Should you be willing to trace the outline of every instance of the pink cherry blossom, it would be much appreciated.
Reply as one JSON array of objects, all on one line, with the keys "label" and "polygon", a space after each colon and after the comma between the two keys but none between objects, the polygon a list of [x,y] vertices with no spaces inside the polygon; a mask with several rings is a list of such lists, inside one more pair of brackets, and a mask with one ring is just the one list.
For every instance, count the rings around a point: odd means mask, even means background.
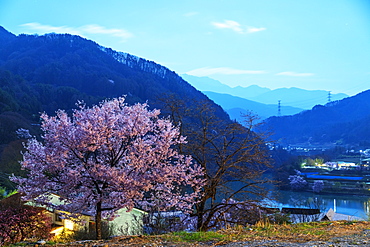
[{"label": "pink cherry blossom", "polygon": [[[42,121],[43,143],[31,138],[25,145],[26,151],[23,155],[22,168],[28,171],[28,177],[12,177],[13,181],[19,184],[18,190],[25,194],[25,199],[34,200],[38,203],[73,213],[80,213],[89,212],[95,214],[97,226],[101,220],[102,213],[107,216],[112,215],[117,209],[124,208],[131,210],[134,206],[148,209],[154,206],[163,210],[171,208],[177,208],[184,211],[191,210],[199,195],[203,181],[203,172],[201,167],[193,163],[191,157],[178,154],[174,146],[186,143],[185,137],[180,136],[178,127],[174,126],[168,118],[159,118],[160,110],[149,110],[147,104],[137,104],[129,106],[124,103],[124,97],[105,101],[90,108],[80,102],[79,109],[75,110],[71,117],[63,110],[57,111],[56,116],[41,115]],[[61,200],[60,205],[50,205],[49,193],[59,194]],[[187,190],[191,186],[194,190]]]}]

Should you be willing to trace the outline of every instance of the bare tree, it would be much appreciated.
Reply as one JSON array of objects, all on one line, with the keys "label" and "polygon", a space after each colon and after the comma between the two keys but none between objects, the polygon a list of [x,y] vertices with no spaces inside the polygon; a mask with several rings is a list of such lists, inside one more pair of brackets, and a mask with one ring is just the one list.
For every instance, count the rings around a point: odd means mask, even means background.
[{"label": "bare tree", "polygon": [[179,147],[180,152],[184,154],[191,155],[198,164],[204,168],[206,183],[203,189],[203,195],[195,206],[195,215],[197,218],[197,229],[203,231],[217,227],[218,217],[223,217],[219,210],[230,206],[229,201],[233,199],[246,204],[257,201],[267,195],[267,191],[263,185],[271,181],[265,178],[264,173],[270,166],[270,162],[268,150],[264,139],[253,131],[256,124],[256,117],[251,114],[244,116],[245,120],[243,125],[228,119],[223,119],[217,116],[217,109],[207,102],[196,102],[186,103],[168,94],[163,101],[166,107],[165,108],[175,124],[181,124],[181,134],[187,137],[187,144]]}]

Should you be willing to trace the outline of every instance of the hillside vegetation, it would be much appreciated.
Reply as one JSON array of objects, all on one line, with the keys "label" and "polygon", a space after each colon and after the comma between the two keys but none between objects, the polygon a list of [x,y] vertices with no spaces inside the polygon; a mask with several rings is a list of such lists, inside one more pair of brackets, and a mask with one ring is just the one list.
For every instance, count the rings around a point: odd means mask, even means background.
[{"label": "hillside vegetation", "polygon": [[272,129],[274,133],[274,139],[280,141],[285,144],[295,144],[299,143],[323,145],[323,144],[363,146],[370,146],[370,127],[369,123],[370,119],[370,89],[352,97],[346,98],[339,101],[332,102],[325,105],[317,105],[311,110],[302,112],[292,116],[272,117],[266,120],[267,125],[266,127]]}]

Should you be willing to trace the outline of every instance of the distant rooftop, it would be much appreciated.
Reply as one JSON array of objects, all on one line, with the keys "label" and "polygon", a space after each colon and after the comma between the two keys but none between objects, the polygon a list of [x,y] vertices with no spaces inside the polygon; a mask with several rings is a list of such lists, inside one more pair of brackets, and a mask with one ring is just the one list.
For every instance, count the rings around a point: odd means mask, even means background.
[{"label": "distant rooftop", "polygon": [[323,175],[319,175],[313,174],[311,175],[307,175],[307,178],[316,179],[320,179],[337,180],[347,180],[358,181],[363,179],[363,177],[355,177],[343,176],[339,176]]}]

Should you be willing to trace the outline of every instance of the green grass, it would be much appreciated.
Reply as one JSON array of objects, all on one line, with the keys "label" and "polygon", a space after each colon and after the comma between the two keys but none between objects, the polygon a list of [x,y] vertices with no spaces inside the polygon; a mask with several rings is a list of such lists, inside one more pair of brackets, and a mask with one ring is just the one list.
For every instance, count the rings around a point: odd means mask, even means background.
[{"label": "green grass", "polygon": [[216,232],[211,231],[205,232],[188,232],[183,231],[179,232],[175,232],[167,235],[168,236],[168,240],[172,241],[181,242],[201,242],[214,241],[218,241],[222,240],[226,238],[226,236],[227,235]]},{"label": "green grass", "polygon": [[[33,246],[36,244],[32,243],[25,242],[22,242],[18,243],[6,245],[4,246],[10,247],[25,246]],[[44,244],[48,246],[52,245],[56,245],[57,243],[58,242],[50,241],[46,241],[46,244]],[[38,245],[41,246],[41,244]]]},{"label": "green grass", "polygon": [[[217,242],[240,241],[248,239],[281,239],[293,240],[297,238],[297,236],[304,241],[323,239],[327,239],[330,237],[336,236],[336,234],[330,232],[330,230],[335,228],[338,230],[343,228],[343,233],[344,235],[348,233],[346,229],[351,229],[353,222],[313,222],[309,223],[287,224],[276,225],[266,221],[262,221],[253,226],[247,227],[238,226],[214,232],[215,231],[201,232],[178,232],[162,235],[161,238],[167,241],[180,243],[183,242],[191,243],[198,242]],[[357,223],[361,225],[362,223]]]}]

